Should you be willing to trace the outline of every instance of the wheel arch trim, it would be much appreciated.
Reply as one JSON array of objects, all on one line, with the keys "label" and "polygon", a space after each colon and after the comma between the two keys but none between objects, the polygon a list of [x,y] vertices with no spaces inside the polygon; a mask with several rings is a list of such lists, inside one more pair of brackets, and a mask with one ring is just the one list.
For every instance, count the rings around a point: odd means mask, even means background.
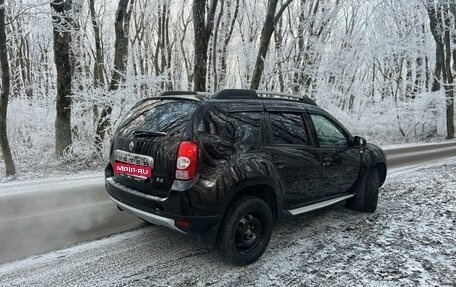
[{"label": "wheel arch trim", "polygon": [[278,187],[276,182],[274,182],[271,178],[259,176],[251,177],[243,180],[232,186],[228,193],[228,199],[225,203],[223,207],[223,215],[225,214],[227,209],[233,201],[237,197],[243,194],[250,194],[244,191],[252,190],[256,187],[262,186],[266,186],[272,191],[272,195],[275,202],[276,211],[280,210],[281,202],[282,202],[282,198],[279,187]]}]

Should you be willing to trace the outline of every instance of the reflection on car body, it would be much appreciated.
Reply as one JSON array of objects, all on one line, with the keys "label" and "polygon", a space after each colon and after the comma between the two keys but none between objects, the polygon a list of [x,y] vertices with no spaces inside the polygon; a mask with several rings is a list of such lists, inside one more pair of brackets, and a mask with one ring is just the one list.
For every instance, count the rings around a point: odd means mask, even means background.
[{"label": "reflection on car body", "polygon": [[[235,264],[244,265],[256,261],[264,252],[271,236],[273,222],[286,219],[294,215],[324,207],[345,200],[350,208],[372,212],[377,208],[378,190],[386,178],[386,157],[381,149],[359,137],[354,137],[338,121],[308,98],[248,90],[222,90],[210,96],[203,96],[193,92],[167,92],[157,97],[139,102],[125,117],[116,131],[111,148],[110,161],[106,169],[106,189],[119,208],[129,211],[146,220],[186,233],[199,235],[204,242],[215,244],[222,257]],[[113,169],[119,162],[151,167],[151,175],[139,181]]]}]

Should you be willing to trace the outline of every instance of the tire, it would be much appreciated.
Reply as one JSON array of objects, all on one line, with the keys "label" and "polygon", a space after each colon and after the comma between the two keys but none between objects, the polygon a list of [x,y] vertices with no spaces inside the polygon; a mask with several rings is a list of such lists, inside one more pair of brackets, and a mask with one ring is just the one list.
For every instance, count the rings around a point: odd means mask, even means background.
[{"label": "tire", "polygon": [[262,256],[268,245],[271,237],[273,225],[273,219],[271,210],[267,204],[262,200],[258,198],[250,196],[243,196],[236,199],[228,208],[221,225],[217,237],[216,246],[219,254],[227,261],[235,265],[244,266],[252,263]]},{"label": "tire", "polygon": [[364,190],[360,191],[363,193],[357,195],[353,198],[347,201],[347,206],[352,209],[364,212],[375,212],[377,208],[378,203],[379,183],[379,173],[377,169],[373,168],[369,172],[366,178]]}]

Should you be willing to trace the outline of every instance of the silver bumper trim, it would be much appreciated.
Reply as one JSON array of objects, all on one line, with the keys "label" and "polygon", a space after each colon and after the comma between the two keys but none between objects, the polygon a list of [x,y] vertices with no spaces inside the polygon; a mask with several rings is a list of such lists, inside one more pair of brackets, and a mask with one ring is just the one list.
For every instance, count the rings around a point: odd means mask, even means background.
[{"label": "silver bumper trim", "polygon": [[175,222],[173,219],[167,218],[150,213],[143,211],[125,204],[117,200],[110,196],[111,200],[118,205],[121,209],[131,213],[153,224],[161,226],[164,226],[182,233],[186,233],[174,226]]}]

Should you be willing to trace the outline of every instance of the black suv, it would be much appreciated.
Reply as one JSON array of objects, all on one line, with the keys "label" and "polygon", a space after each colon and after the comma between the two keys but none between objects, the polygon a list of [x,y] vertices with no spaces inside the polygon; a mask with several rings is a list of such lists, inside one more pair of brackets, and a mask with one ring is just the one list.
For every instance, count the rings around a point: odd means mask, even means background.
[{"label": "black suv", "polygon": [[386,158],[384,152],[377,146],[368,143],[361,137],[354,137],[333,117],[314,103],[311,99],[287,94],[244,90],[222,90],[212,94],[200,94],[193,92],[166,92],[157,97],[140,101],[128,113],[117,128],[110,151],[110,161],[106,169],[106,188],[110,196],[120,209],[128,211],[151,223],[166,226],[180,232],[199,235],[201,240],[210,244],[215,244],[221,256],[238,266],[253,263],[263,254],[270,240],[274,222],[343,201],[351,208],[362,211],[371,212],[376,211],[379,187],[384,183],[386,175]]}]

